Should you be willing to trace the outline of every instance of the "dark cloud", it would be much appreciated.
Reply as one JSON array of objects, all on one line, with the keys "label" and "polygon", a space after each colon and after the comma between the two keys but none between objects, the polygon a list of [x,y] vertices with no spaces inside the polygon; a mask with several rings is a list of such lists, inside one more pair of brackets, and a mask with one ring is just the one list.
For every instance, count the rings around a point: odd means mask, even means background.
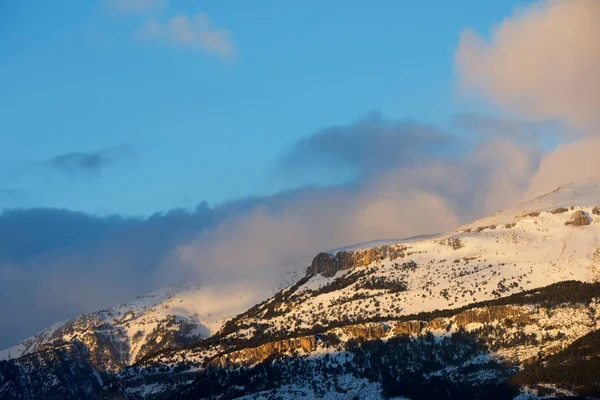
[{"label": "dark cloud", "polygon": [[309,168],[350,168],[357,174],[366,175],[386,169],[423,162],[423,158],[446,157],[457,151],[459,143],[453,136],[433,126],[409,121],[396,122],[387,120],[379,113],[373,112],[351,125],[329,127],[297,142],[294,146],[280,161],[280,166],[284,171],[295,172]]},{"label": "dark cloud", "polygon": [[118,162],[124,158],[129,157],[132,153],[130,145],[121,145],[119,146],[102,149],[94,151],[80,152],[74,152],[57,155],[42,163],[70,177],[81,176],[98,176],[105,168],[113,166]]},{"label": "dark cloud", "polygon": [[112,220],[108,218],[104,219],[95,218],[83,213],[64,210],[38,208],[40,209],[22,209],[8,210],[0,214],[0,262],[17,262],[25,258],[31,257],[57,247],[77,246],[96,239],[119,219]]},{"label": "dark cloud", "polygon": [[201,204],[195,211],[174,210],[164,213],[158,213],[146,219],[123,218],[118,216],[98,217],[68,210],[50,209],[31,209],[6,211],[0,215],[0,347],[7,347],[50,324],[78,313],[132,300],[138,295],[159,286],[179,283],[167,280],[157,283],[153,274],[159,267],[162,259],[176,246],[189,240],[212,224],[213,212]]}]

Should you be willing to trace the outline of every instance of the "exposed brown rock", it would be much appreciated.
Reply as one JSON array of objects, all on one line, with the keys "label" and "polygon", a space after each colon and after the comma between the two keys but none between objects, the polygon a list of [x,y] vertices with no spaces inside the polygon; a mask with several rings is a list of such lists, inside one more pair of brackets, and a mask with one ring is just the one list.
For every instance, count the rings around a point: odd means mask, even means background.
[{"label": "exposed brown rock", "polygon": [[528,217],[538,217],[540,214],[540,212],[524,212],[514,217],[514,219],[522,219]]},{"label": "exposed brown rock", "polygon": [[355,252],[345,251],[339,251],[335,256],[338,262],[337,267],[341,270],[345,270],[350,269],[358,265],[358,257]]},{"label": "exposed brown rock", "polygon": [[487,229],[496,229],[496,225],[491,225],[487,226],[482,226],[475,229],[476,232],[480,232]]},{"label": "exposed brown rock", "polygon": [[446,321],[444,319],[440,318],[435,318],[429,322],[429,327],[432,329],[438,330],[441,329],[446,329],[447,325]]},{"label": "exposed brown rock", "polygon": [[337,271],[333,255],[326,253],[319,253],[313,260],[311,266],[307,270],[307,275],[312,274],[320,274],[326,277],[330,277],[334,276]]},{"label": "exposed brown rock", "polygon": [[279,354],[288,351],[292,351],[302,349],[307,352],[313,352],[316,348],[316,336],[306,336],[267,343],[257,347],[244,349],[232,352],[218,357],[211,361],[210,365],[214,367],[229,367],[233,365],[252,365],[263,361],[274,354]]},{"label": "exposed brown rock", "polygon": [[565,221],[565,225],[572,226],[583,226],[590,225],[590,221],[588,217],[583,211],[579,210],[576,210],[572,215],[570,220],[566,222]]},{"label": "exposed brown rock", "polygon": [[371,340],[380,338],[384,336],[389,328],[388,328],[381,324],[373,323],[375,324],[364,324],[354,325],[343,328],[344,333],[345,333],[353,338],[359,338]]},{"label": "exposed brown rock", "polygon": [[393,330],[395,334],[410,335],[420,335],[424,329],[429,325],[427,322],[419,321],[407,321],[405,322],[401,322],[396,325]]},{"label": "exposed brown rock", "polygon": [[515,322],[528,322],[529,320],[528,315],[521,308],[510,306],[492,306],[480,309],[467,310],[454,317],[454,323],[459,327],[467,325],[471,323],[489,323],[509,318]]},{"label": "exposed brown rock", "polygon": [[[438,317],[428,322],[416,320],[396,322],[391,331],[395,335],[418,336],[430,330],[447,330],[454,326],[459,328],[474,323],[488,324],[498,321],[510,321],[514,323],[532,323],[529,311],[523,307],[509,305],[505,306],[494,306],[464,311],[452,317]],[[306,336],[302,337],[276,341],[256,347],[239,350],[219,356],[211,361],[210,365],[214,367],[224,367],[247,366],[261,362],[274,355],[301,350],[311,352],[317,349],[317,336]],[[380,323],[364,323],[334,329],[336,335],[344,334],[354,339],[374,340],[384,338],[390,331],[390,327]]]},{"label": "exposed brown rock", "polygon": [[550,213],[555,214],[559,214],[564,213],[569,211],[569,209],[565,207],[559,207],[561,208],[557,208],[550,211]]},{"label": "exposed brown rock", "polygon": [[600,215],[600,207],[597,206],[592,209],[592,214],[595,215]]},{"label": "exposed brown rock", "polygon": [[458,327],[462,327],[472,323],[491,323],[497,321],[509,319],[515,322],[530,322],[530,319],[526,311],[518,307],[510,306],[492,306],[487,308],[470,310],[465,311],[451,318],[435,318],[429,322],[421,321],[406,321],[397,323],[393,330],[394,334],[409,335],[420,335],[426,330],[447,330],[453,323]]},{"label": "exposed brown rock", "polygon": [[307,275],[314,274],[321,274],[326,277],[331,277],[335,275],[338,270],[345,270],[357,267],[366,266],[374,262],[388,258],[392,260],[405,257],[405,247],[397,245],[385,245],[371,248],[367,250],[349,251],[340,251],[335,254],[323,253],[319,253],[313,260],[311,265],[307,269]]},{"label": "exposed brown rock", "polygon": [[366,266],[370,264],[374,261],[376,261],[378,255],[376,251],[372,248],[368,250],[367,250],[365,255],[364,256],[363,261],[363,265]]}]

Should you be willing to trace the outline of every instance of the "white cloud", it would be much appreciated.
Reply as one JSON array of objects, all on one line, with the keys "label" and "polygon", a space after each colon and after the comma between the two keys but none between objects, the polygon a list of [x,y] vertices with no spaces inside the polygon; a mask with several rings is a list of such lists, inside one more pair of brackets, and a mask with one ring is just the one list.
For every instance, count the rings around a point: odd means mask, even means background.
[{"label": "white cloud", "polygon": [[[524,187],[522,200],[530,199],[553,190],[560,185],[599,176],[600,167],[598,152],[600,141],[597,134],[600,130],[600,1],[596,0],[546,0],[518,9],[494,29],[488,41],[471,29],[467,29],[462,33],[456,56],[456,62],[460,78],[459,85],[463,90],[475,92],[488,98],[508,111],[526,118],[541,119],[561,118],[568,123],[572,131],[587,133],[583,138],[560,144],[557,148],[542,155],[513,153],[512,161],[506,164],[503,173],[505,178],[500,180],[504,185]],[[502,148],[494,146],[489,154],[494,154]]]},{"label": "white cloud", "polygon": [[235,47],[228,30],[214,27],[206,14],[199,13],[191,17],[181,14],[170,19],[165,22],[161,22],[157,20],[149,20],[141,29],[136,32],[135,37],[145,40],[151,40],[162,41],[176,45],[199,49],[219,56],[225,59],[232,59],[235,55]]},{"label": "white cloud", "polygon": [[533,178],[525,196],[527,198],[533,198],[545,194],[563,184],[580,181],[586,179],[600,177],[600,157],[597,156],[600,149],[600,137],[594,135],[576,141],[572,143],[566,143],[559,146],[554,150],[548,153],[542,158],[540,166]]},{"label": "white cloud", "polygon": [[[279,279],[278,273],[296,267],[306,267],[317,252],[378,239],[392,239],[447,231],[457,226],[522,201],[532,176],[536,173],[540,152],[509,137],[497,137],[482,142],[460,159],[445,159],[437,157],[422,157],[422,162],[408,166],[399,161],[395,167],[384,164],[348,185],[301,190],[268,198],[242,213],[229,216],[216,226],[203,232],[190,241],[175,248],[162,266],[161,276],[182,279],[189,276],[213,286],[226,281],[246,283],[256,291],[264,291]],[[353,124],[346,135],[337,136],[338,145],[334,152],[354,152]],[[373,148],[388,140],[378,135],[373,135]],[[305,262],[299,265],[291,260]]]},{"label": "white cloud", "polygon": [[471,29],[467,29],[462,33],[456,59],[462,90],[478,92],[510,111],[528,118],[545,118],[560,117],[565,119],[577,128],[588,129],[600,124],[600,33],[600,0],[547,0],[519,9],[495,28],[488,41]]},{"label": "white cloud", "polygon": [[451,228],[458,223],[454,210],[447,200],[433,193],[408,189],[406,194],[396,191],[383,191],[378,187],[364,187],[357,191],[342,189],[325,189],[314,192],[300,193],[284,201],[282,208],[261,204],[242,214],[231,216],[214,228],[203,232],[190,242],[175,249],[161,271],[164,277],[192,278],[210,286],[222,284],[243,283],[259,292],[264,292],[278,283],[282,272],[306,268],[317,253],[323,251],[355,243],[384,238],[397,238],[440,231]]}]

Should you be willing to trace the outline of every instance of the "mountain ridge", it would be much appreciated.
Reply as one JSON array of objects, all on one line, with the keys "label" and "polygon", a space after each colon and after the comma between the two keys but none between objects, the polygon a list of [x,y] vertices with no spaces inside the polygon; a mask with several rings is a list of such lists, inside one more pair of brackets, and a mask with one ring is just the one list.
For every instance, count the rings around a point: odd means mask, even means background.
[{"label": "mountain ridge", "polygon": [[[161,398],[189,391],[199,397],[206,388],[202,382],[230,382],[232,368],[243,368],[247,376],[270,370],[265,363],[268,359],[287,360],[313,369],[313,358],[357,355],[369,348],[353,348],[353,340],[382,341],[393,351],[414,345],[398,339],[406,335],[425,347],[430,334],[451,346],[466,346],[472,358],[461,360],[476,369],[476,359],[484,359],[494,367],[487,372],[497,384],[538,358],[560,353],[576,340],[598,329],[598,315],[596,305],[600,292],[596,293],[600,267],[600,181],[592,180],[583,183],[565,185],[548,194],[462,226],[449,233],[394,241],[376,241],[319,253],[307,269],[304,277],[261,302],[203,334],[176,335],[199,328],[201,320],[174,319],[152,338],[151,332],[144,332],[144,343],[150,343],[144,352],[136,347],[124,363],[112,358],[108,366],[99,369],[97,358],[91,357],[93,367],[100,371],[106,399],[121,395],[136,398]],[[366,377],[356,368],[337,363],[338,367],[356,378],[345,383],[377,391],[385,389],[381,377]],[[460,366],[450,357],[440,364],[437,376],[455,389],[466,390],[449,371]],[[47,349],[41,346],[6,363],[15,366],[25,361],[24,356],[54,351],[51,344]],[[261,386],[248,384],[238,391],[241,399],[246,392],[260,393]],[[54,343],[55,347],[79,341],[82,335]],[[143,327],[155,329],[161,320],[152,320]],[[172,335],[165,343],[157,343],[157,336],[165,337],[167,332]],[[583,299],[576,293],[561,294],[559,290],[585,292]],[[278,392],[284,394],[287,381],[283,377]],[[180,298],[175,294],[166,310],[171,309]],[[522,300],[528,292],[537,301]],[[308,381],[294,390],[307,390]],[[127,306],[118,316],[126,317]],[[134,319],[142,318],[144,307]],[[544,294],[534,297],[541,287]],[[220,398],[230,398],[223,391]]]}]

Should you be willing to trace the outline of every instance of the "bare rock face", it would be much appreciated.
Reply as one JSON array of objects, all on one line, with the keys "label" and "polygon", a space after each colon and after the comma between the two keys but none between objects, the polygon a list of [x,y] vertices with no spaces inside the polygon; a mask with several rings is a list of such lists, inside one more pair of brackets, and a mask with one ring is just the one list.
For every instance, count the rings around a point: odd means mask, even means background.
[{"label": "bare rock face", "polygon": [[404,321],[406,322],[401,322],[397,324],[394,328],[394,333],[404,335],[420,335],[424,329],[428,324],[427,322],[417,321]]},{"label": "bare rock face", "polygon": [[514,219],[520,220],[528,217],[538,217],[540,214],[540,212],[524,212],[514,217]]},{"label": "bare rock face", "polygon": [[389,245],[385,245],[371,248],[367,250],[347,251],[338,251],[335,255],[327,253],[319,253],[313,260],[311,265],[307,269],[307,275],[316,274],[320,274],[326,277],[333,277],[337,271],[350,269],[356,267],[366,266],[374,262],[388,258],[392,260],[405,257],[405,248],[401,246]]},{"label": "bare rock face", "polygon": [[227,367],[243,365],[252,365],[263,361],[273,355],[301,349],[309,354],[316,349],[316,336],[304,336],[306,337],[293,338],[264,344],[254,348],[247,348],[229,353],[221,356],[211,361],[211,366],[216,367]]},{"label": "bare rock face", "polygon": [[369,340],[381,338],[381,337],[385,336],[387,330],[385,326],[381,324],[362,324],[360,325],[354,325],[344,328],[345,333],[353,338],[360,338]]},{"label": "bare rock face", "polygon": [[518,307],[504,306],[491,306],[483,309],[476,309],[464,311],[455,317],[455,322],[458,327],[465,326],[471,323],[490,323],[505,319],[510,319],[516,322],[530,322],[526,312],[522,309]]},{"label": "bare rock face", "polygon": [[565,207],[559,207],[561,208],[557,208],[550,211],[550,213],[555,214],[561,214],[569,211],[569,209]]},{"label": "bare rock face", "polygon": [[586,214],[582,211],[578,210],[574,212],[569,221],[565,222],[565,225],[572,226],[583,226],[590,225],[590,221]]},{"label": "bare rock face", "polygon": [[520,307],[508,306],[492,306],[484,308],[469,310],[463,312],[451,318],[436,318],[428,322],[424,321],[404,321],[397,323],[393,329],[394,334],[411,336],[416,335],[420,335],[426,330],[449,330],[453,324],[458,327],[463,327],[472,323],[478,323],[487,324],[503,320],[509,319],[514,322],[530,323],[531,319],[528,315],[527,311]]},{"label": "bare rock face", "polygon": [[337,271],[337,269],[334,256],[330,254],[326,253],[319,253],[313,260],[311,266],[308,267],[307,271],[307,275],[314,274],[320,274],[326,277],[333,277]]},{"label": "bare rock face", "polygon": [[595,215],[600,215],[600,207],[597,206],[592,209],[592,214]]}]

